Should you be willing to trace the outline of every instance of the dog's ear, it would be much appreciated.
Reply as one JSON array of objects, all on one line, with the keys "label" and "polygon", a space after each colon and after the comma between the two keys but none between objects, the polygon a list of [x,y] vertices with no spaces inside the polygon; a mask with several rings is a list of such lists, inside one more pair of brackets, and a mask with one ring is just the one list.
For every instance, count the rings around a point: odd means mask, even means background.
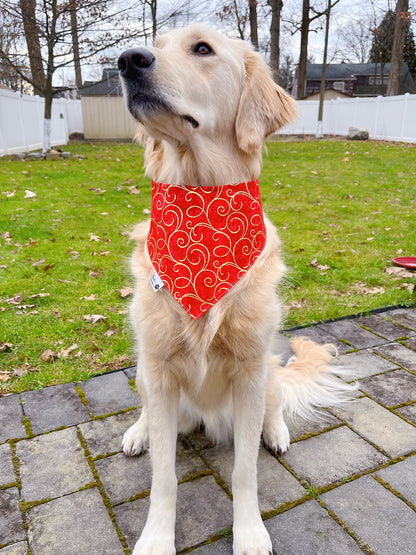
[{"label": "dog's ear", "polygon": [[296,117],[297,113],[294,100],[280,87],[273,80],[269,69],[260,55],[250,49],[246,51],[246,81],[241,96],[236,119],[236,134],[239,147],[245,152],[252,154],[262,148],[265,138],[284,125],[290,122]]}]

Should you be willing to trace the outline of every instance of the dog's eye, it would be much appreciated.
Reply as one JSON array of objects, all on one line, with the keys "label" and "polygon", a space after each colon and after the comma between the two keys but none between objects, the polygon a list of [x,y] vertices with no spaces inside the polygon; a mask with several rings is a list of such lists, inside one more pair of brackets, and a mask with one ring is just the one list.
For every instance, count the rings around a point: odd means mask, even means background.
[{"label": "dog's eye", "polygon": [[212,48],[206,43],[204,42],[199,42],[194,48],[194,53],[201,56],[206,56],[214,53]]}]

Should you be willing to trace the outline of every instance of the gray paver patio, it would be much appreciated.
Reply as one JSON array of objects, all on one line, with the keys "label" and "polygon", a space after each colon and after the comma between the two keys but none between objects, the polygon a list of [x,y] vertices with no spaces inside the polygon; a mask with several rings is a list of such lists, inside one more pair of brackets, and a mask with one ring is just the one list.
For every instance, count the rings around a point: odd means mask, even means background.
[{"label": "gray paver patio", "polygon": [[[334,363],[351,370],[349,380],[358,379],[360,391],[355,401],[337,410],[330,409],[325,420],[313,422],[298,421],[289,426],[292,442],[291,448],[282,458],[276,457],[261,446],[258,461],[259,503],[276,552],[283,555],[322,555],[355,554],[363,551],[389,555],[414,553],[414,532],[416,525],[416,493],[414,477],[416,469],[416,313],[415,308],[393,310],[364,317],[328,323],[286,333],[290,337],[305,335],[322,343],[331,342],[338,346],[340,355]],[[126,459],[121,450],[121,435],[140,415],[140,400],[129,384],[136,371],[132,368],[99,376],[82,383],[53,386],[42,390],[0,397],[0,555],[23,555],[29,551],[34,555],[97,555],[130,553],[146,520],[151,482],[150,454]],[[176,549],[202,555],[232,555],[232,502],[230,497],[233,450],[230,446],[213,447],[202,432],[178,438],[177,459],[178,494],[176,536]],[[290,353],[287,337],[280,337],[273,343],[286,360]],[[319,496],[320,504],[310,496]]]}]

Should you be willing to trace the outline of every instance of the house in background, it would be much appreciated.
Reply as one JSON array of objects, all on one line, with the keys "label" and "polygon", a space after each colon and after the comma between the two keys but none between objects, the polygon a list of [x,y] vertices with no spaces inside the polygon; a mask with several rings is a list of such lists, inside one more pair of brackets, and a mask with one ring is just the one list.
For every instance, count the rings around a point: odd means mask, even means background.
[{"label": "house in background", "polygon": [[81,102],[84,125],[84,135],[86,139],[107,139],[132,140],[137,131],[137,123],[127,111],[123,97],[119,76],[119,71],[114,68],[107,68],[103,70],[102,78],[99,82],[86,81],[80,89]]},{"label": "house in background", "polygon": [[[341,93],[337,96],[355,96],[368,97],[382,95],[386,94],[390,70],[390,62],[383,65],[374,63],[361,63],[357,64],[349,63],[342,63],[340,64],[328,64],[326,71],[326,88]],[[307,71],[304,98],[320,92],[322,64],[307,64]],[[416,92],[415,82],[408,68],[407,62],[402,66],[401,87],[400,94],[410,93],[412,94]],[[293,92],[297,91],[297,73],[294,79]],[[331,97],[326,95],[326,98],[334,98],[333,93]]]},{"label": "house in background", "polygon": [[122,96],[122,92],[120,82],[118,69],[114,68],[105,68],[103,71],[102,78],[99,82],[89,81],[85,81],[83,85],[80,89],[80,96]]}]

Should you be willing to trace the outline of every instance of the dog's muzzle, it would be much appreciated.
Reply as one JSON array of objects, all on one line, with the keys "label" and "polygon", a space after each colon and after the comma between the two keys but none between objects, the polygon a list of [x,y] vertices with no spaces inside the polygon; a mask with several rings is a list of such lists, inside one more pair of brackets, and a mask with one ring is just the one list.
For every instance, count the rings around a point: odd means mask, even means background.
[{"label": "dog's muzzle", "polygon": [[143,73],[147,70],[151,69],[154,65],[155,59],[154,55],[146,48],[133,48],[127,50],[121,54],[118,60],[118,67],[120,74],[124,79],[135,80],[143,76]]}]

